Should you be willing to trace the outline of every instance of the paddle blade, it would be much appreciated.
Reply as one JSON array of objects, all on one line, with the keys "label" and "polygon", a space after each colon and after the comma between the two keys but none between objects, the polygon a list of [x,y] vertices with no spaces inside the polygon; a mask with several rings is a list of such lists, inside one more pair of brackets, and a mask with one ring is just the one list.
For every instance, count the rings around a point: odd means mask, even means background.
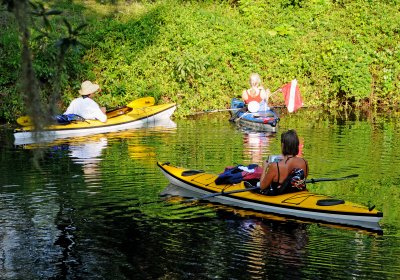
[{"label": "paddle blade", "polygon": [[359,176],[359,174],[351,174],[353,175],[349,175],[342,178],[348,179],[346,178],[354,178]]},{"label": "paddle blade", "polygon": [[303,102],[301,96],[297,81],[296,78],[289,83],[285,85],[281,88],[284,100],[289,113],[295,112],[296,111],[303,106]]},{"label": "paddle blade", "polygon": [[145,97],[137,99],[127,104],[126,106],[133,109],[136,108],[142,108],[152,106],[155,104],[155,100],[154,97],[152,97],[148,96],[150,97]]},{"label": "paddle blade", "polygon": [[19,125],[22,126],[29,126],[33,125],[33,123],[30,117],[28,116],[22,116],[20,117],[16,120]]}]

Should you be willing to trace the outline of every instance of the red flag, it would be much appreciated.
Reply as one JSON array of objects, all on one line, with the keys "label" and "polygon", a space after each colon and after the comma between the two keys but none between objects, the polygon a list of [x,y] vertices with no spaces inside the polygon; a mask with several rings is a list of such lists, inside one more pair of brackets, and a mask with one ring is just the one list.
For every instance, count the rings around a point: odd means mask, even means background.
[{"label": "red flag", "polygon": [[285,102],[287,108],[289,112],[289,113],[294,112],[303,106],[303,104],[300,92],[296,78],[289,83],[285,85],[281,88]]}]

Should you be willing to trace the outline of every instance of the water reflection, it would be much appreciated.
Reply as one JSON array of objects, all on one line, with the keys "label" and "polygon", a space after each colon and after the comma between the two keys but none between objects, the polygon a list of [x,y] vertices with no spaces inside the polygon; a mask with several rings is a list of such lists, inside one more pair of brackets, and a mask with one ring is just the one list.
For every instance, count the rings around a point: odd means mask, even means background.
[{"label": "water reflection", "polygon": [[108,142],[106,137],[102,137],[96,141],[89,141],[89,142],[76,145],[69,145],[70,156],[72,159],[72,161],[78,164],[81,164],[84,172],[84,177],[88,179],[95,178],[100,175],[99,164],[102,159],[101,158],[102,151],[107,147]]},{"label": "water reflection", "polygon": [[[100,164],[102,160],[102,153],[107,148],[108,140],[105,136],[96,136],[80,138],[74,141],[62,142],[57,145],[50,148],[50,151],[67,151],[68,155],[73,163],[82,167],[84,182],[87,188],[93,188],[100,183],[102,174]],[[57,259],[56,265],[58,269],[59,278],[70,274],[73,270],[82,265],[81,257],[77,252],[77,231],[79,227],[76,221],[77,220],[75,210],[72,203],[67,199],[62,203],[60,203],[54,222],[58,230],[58,236],[54,242],[54,246],[59,247],[61,251]],[[91,194],[95,194],[96,192],[91,191]]]},{"label": "water reflection", "polygon": [[271,138],[275,138],[275,134],[268,133],[262,132],[253,132],[249,131],[243,133],[244,155],[245,160],[254,163],[261,164],[266,155],[271,153],[269,145],[271,141]]},{"label": "water reflection", "polygon": [[278,269],[275,267],[284,266],[286,268],[284,273],[279,273],[281,279],[296,279],[300,277],[302,268],[305,266],[306,248],[308,241],[308,232],[305,224],[290,222],[282,222],[263,220],[246,219],[242,221],[241,226],[248,236],[243,246],[247,248],[248,254],[247,260],[249,268],[248,269],[253,275],[257,275],[257,278],[264,277],[264,279],[274,278]]},{"label": "water reflection", "polygon": [[[46,155],[41,161],[41,170],[37,170],[31,163],[34,146],[15,149],[12,138],[0,138],[2,158],[0,167],[0,279],[288,279],[397,279],[400,272],[399,212],[399,156],[399,122],[382,120],[382,125],[374,126],[362,120],[340,122],[313,115],[309,116],[300,111],[293,115],[281,117],[280,130],[295,128],[305,143],[303,152],[309,161],[313,178],[324,177],[339,177],[354,173],[361,174],[356,180],[311,185],[314,191],[362,203],[370,200],[384,212],[384,236],[375,236],[356,229],[333,226],[275,216],[258,216],[230,207],[206,203],[186,204],[161,201],[159,195],[168,183],[155,164],[156,160],[163,162],[170,161],[178,165],[218,172],[224,167],[236,162],[240,163],[257,161],[280,151],[279,134],[271,137],[247,131],[241,131],[229,124],[227,115],[220,118],[211,115],[193,120],[178,120],[178,128],[141,129],[45,144]],[[97,152],[87,156],[80,150],[89,143],[97,147]],[[84,172],[84,166],[95,167],[94,171]]]}]

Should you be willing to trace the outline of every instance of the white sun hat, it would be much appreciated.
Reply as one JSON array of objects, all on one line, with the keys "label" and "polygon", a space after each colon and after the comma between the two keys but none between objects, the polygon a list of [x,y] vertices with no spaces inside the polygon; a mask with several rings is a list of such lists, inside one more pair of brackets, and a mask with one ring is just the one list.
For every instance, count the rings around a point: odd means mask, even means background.
[{"label": "white sun hat", "polygon": [[101,87],[97,84],[95,84],[90,81],[84,81],[81,85],[81,89],[79,91],[80,95],[84,96],[87,95],[97,92],[96,91]]}]

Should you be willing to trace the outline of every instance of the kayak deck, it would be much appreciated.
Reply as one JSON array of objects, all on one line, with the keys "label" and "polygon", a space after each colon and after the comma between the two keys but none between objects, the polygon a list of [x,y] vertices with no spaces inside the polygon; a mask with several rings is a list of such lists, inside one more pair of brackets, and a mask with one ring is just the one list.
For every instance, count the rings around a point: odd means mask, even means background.
[{"label": "kayak deck", "polygon": [[269,109],[253,113],[245,110],[245,105],[243,101],[233,98],[231,102],[231,121],[241,126],[247,127],[259,131],[276,132],[279,121],[280,120],[278,116],[273,110]]},{"label": "kayak deck", "polygon": [[[379,227],[379,222],[384,215],[380,212],[361,205],[345,201],[335,200],[327,196],[306,191],[285,194],[277,196],[268,196],[254,192],[248,191],[234,193],[205,198],[205,200],[242,208],[268,213],[273,213],[283,215],[330,222],[335,223],[371,228]],[[184,188],[193,196],[197,198],[208,195],[223,192],[230,192],[236,190],[245,190],[245,186],[244,182],[231,185],[215,185],[216,175],[199,171],[195,171],[173,166],[167,163],[158,163],[158,165],[171,184]],[[324,205],[330,202],[335,205]],[[326,201],[327,203],[320,203]]]}]

